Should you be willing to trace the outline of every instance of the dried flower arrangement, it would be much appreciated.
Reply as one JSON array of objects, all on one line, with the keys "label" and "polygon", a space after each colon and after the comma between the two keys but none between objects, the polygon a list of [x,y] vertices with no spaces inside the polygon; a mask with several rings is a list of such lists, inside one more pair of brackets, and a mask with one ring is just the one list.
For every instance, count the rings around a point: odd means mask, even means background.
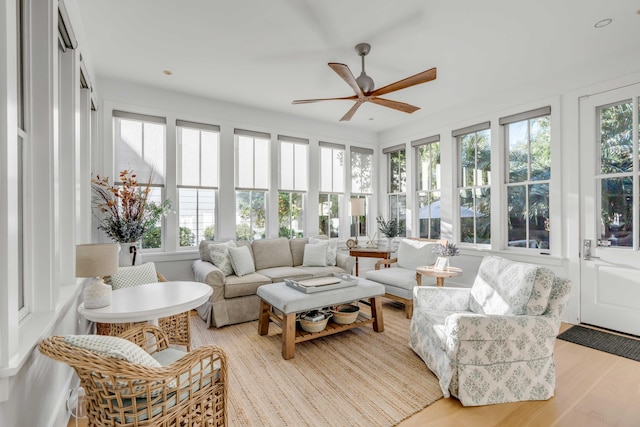
[{"label": "dried flower arrangement", "polygon": [[439,244],[434,250],[437,255],[441,257],[447,257],[456,256],[460,255],[460,251],[454,243],[450,243],[448,242],[445,244]]},{"label": "dried flower arrangement", "polygon": [[96,175],[96,178],[91,180],[93,214],[98,220],[98,229],[104,231],[113,241],[121,243],[132,243],[141,239],[145,232],[171,210],[171,200],[166,200],[159,204],[148,200],[151,189],[151,175],[147,184],[140,184],[137,180],[137,176],[133,171],[123,170],[120,174],[120,185],[109,184],[109,178]]}]

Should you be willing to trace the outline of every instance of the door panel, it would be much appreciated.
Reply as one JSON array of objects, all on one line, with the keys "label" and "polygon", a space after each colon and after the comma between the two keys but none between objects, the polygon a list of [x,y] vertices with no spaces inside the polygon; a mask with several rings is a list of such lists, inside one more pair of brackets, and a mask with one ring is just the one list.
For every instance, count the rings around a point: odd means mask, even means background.
[{"label": "door panel", "polygon": [[584,247],[581,262],[581,322],[640,336],[640,260],[638,232],[638,197],[639,193],[638,160],[638,96],[640,92],[640,84],[586,97],[580,101],[580,134],[581,238],[591,242],[590,258]]}]

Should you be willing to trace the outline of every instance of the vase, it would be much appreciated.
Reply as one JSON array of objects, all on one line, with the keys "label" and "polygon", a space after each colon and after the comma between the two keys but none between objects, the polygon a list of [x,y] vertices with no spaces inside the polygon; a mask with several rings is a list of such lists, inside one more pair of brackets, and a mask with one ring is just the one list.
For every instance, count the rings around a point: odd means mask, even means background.
[{"label": "vase", "polygon": [[140,250],[141,248],[141,241],[136,242],[124,243],[119,243],[120,248],[119,253],[119,266],[121,267],[137,265],[143,264]]},{"label": "vase", "polygon": [[392,237],[388,237],[387,240],[387,249],[389,250],[393,250],[394,242],[394,238]]}]

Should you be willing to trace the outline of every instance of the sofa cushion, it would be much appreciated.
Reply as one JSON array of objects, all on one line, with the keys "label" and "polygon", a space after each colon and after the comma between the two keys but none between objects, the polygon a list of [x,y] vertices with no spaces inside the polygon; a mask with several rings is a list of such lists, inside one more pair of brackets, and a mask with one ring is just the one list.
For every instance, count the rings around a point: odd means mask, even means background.
[{"label": "sofa cushion", "polygon": [[499,315],[525,315],[528,302],[530,298],[538,268],[536,265],[511,261],[497,256],[485,256],[480,266],[475,280],[471,290],[470,307],[473,312],[482,314]]},{"label": "sofa cushion", "polygon": [[260,270],[273,267],[292,267],[293,265],[291,251],[288,239],[284,238],[278,238],[274,239],[255,240],[251,244],[255,261],[256,270]]},{"label": "sofa cushion", "polygon": [[439,244],[434,242],[430,242],[408,239],[402,239],[399,244],[397,253],[398,263],[398,267],[415,270],[417,267],[429,265],[433,265],[437,257],[436,253],[434,251]]},{"label": "sofa cushion", "polygon": [[247,246],[243,246],[237,248],[229,247],[229,253],[235,274],[240,277],[250,273],[254,273],[256,271],[253,258],[251,257],[251,253]]},{"label": "sofa cushion", "polygon": [[224,298],[232,298],[255,295],[259,286],[270,283],[272,282],[270,278],[258,273],[252,273],[239,277],[235,275],[227,276],[224,288]]},{"label": "sofa cushion", "polygon": [[320,267],[327,266],[327,252],[329,241],[313,244],[309,244],[305,245],[304,255],[303,260],[303,266],[318,266]]},{"label": "sofa cushion", "polygon": [[116,273],[110,277],[110,284],[114,290],[118,289],[131,287],[158,282],[155,265],[152,261],[141,265],[133,266],[120,267]]},{"label": "sofa cushion", "polygon": [[298,266],[302,265],[303,261],[304,253],[304,248],[307,243],[309,243],[309,238],[293,238],[289,240],[290,249],[292,256],[293,266]]},{"label": "sofa cushion", "polygon": [[326,255],[327,260],[326,265],[329,266],[335,266],[336,264],[337,253],[338,245],[338,239],[330,239],[319,237],[313,237],[309,239],[309,244],[323,244],[324,242],[328,242],[327,254]]},{"label": "sofa cushion", "polygon": [[545,311],[547,307],[555,275],[550,269],[542,267],[538,267],[536,276],[534,280],[533,288],[528,302],[526,308],[526,315],[542,315]]},{"label": "sofa cushion", "polygon": [[236,247],[236,243],[231,240],[225,243],[208,244],[207,247],[209,252],[209,256],[213,264],[220,269],[225,276],[230,276],[228,275],[234,274],[234,271],[230,256],[228,251],[229,247]]},{"label": "sofa cushion", "polygon": [[274,267],[272,268],[264,269],[257,271],[261,274],[271,279],[272,282],[280,282],[287,278],[297,279],[312,278],[311,274],[301,269],[293,267]]}]

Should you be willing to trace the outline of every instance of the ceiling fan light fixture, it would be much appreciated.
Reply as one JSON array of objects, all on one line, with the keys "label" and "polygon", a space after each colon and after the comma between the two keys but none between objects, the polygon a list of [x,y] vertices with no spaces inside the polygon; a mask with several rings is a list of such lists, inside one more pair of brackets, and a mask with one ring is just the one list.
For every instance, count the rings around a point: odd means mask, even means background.
[{"label": "ceiling fan light fixture", "polygon": [[372,78],[370,77],[363,71],[360,75],[360,76],[356,78],[356,81],[358,85],[365,94],[373,91],[375,86],[374,87],[374,82]]}]

